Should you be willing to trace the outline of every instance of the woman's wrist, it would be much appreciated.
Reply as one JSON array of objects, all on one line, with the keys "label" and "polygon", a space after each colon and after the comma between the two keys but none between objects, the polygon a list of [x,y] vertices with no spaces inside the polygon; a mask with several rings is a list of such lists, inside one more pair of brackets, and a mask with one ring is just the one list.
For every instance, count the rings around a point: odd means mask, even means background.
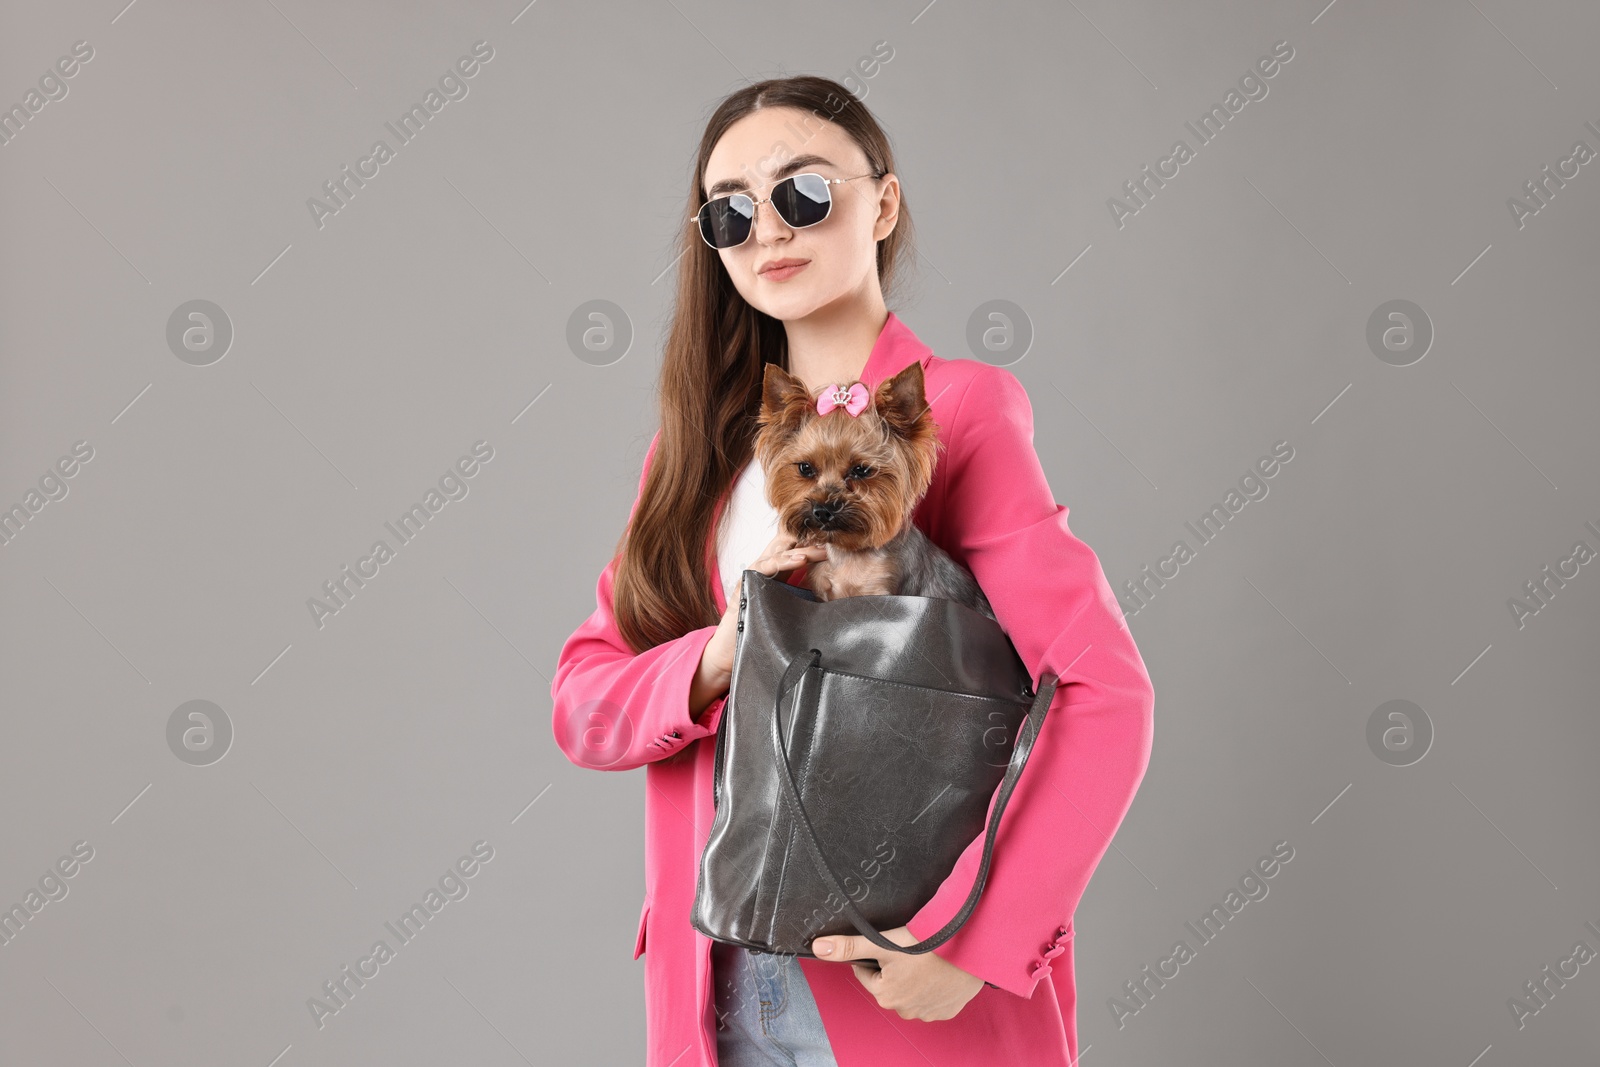
[{"label": "woman's wrist", "polygon": [[727,692],[731,683],[731,677],[724,677],[722,672],[708,666],[703,658],[691,682],[688,701],[691,720],[698,724],[698,719],[710,704]]}]

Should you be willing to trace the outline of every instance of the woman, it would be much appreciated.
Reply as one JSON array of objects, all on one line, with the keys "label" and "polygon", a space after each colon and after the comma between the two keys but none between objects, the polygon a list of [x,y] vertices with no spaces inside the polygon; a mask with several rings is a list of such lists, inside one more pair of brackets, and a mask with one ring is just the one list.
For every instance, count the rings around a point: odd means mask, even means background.
[{"label": "woman", "polygon": [[[863,105],[837,83],[814,76],[755,83],[728,97],[710,118],[699,148],[686,215],[731,192],[753,226],[713,205],[685,227],[675,311],[661,369],[660,429],[647,451],[639,491],[617,554],[598,579],[597,608],[561,649],[552,689],[554,738],[573,764],[608,771],[647,766],[646,890],[634,956],[645,957],[649,1066],[774,1063],[839,1067],[994,1063],[1038,1067],[1077,1064],[1072,912],[1144,776],[1151,744],[1154,690],[1095,553],[1071,533],[1034,453],[1030,398],[1014,374],[984,362],[936,357],[886,306],[883,292],[909,251],[909,220],[886,135]],[[817,938],[817,959],[755,955],[710,941],[690,925],[699,859],[712,823],[713,740],[731,679],[740,574],[747,568],[794,583],[824,549],[791,550],[761,492],[763,473],[751,459],[764,364],[775,361],[812,389],[859,380],[873,388],[918,360],[945,451],[913,522],[976,577],[1031,675],[1058,674],[1056,698],[999,827],[984,895],[960,932],[930,953],[895,956],[856,935]],[[908,945],[938,930],[963,903],[982,854],[979,834],[936,895],[889,939]]]}]

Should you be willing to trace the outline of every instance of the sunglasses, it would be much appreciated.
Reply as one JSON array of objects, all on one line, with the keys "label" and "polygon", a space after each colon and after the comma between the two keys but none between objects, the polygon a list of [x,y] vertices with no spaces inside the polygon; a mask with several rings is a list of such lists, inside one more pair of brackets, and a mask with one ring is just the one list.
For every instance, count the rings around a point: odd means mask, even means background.
[{"label": "sunglasses", "polygon": [[702,238],[713,249],[731,248],[744,243],[752,232],[757,204],[770,203],[781,219],[790,227],[796,229],[813,226],[825,220],[830,214],[832,202],[830,186],[867,177],[876,179],[883,175],[871,174],[848,178],[827,178],[814,172],[790,176],[774,185],[768,198],[759,201],[742,192],[708,200],[690,220],[697,223]]}]

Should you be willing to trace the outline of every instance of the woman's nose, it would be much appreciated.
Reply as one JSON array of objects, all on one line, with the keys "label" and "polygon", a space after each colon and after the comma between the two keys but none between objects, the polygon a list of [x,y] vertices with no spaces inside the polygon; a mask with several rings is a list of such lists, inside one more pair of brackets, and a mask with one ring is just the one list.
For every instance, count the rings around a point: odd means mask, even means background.
[{"label": "woman's nose", "polygon": [[780,238],[785,238],[792,235],[792,230],[780,217],[769,200],[757,205],[755,211],[754,231],[757,241],[764,244]]}]

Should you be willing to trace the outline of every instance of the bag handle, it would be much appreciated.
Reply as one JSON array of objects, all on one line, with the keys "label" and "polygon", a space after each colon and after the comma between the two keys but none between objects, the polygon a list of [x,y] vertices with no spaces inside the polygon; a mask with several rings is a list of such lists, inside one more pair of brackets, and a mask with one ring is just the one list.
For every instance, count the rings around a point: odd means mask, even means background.
[{"label": "bag handle", "polygon": [[839,894],[847,914],[860,933],[875,945],[901,953],[918,954],[930,951],[953,936],[970,916],[976,905],[986,881],[994,842],[1001,817],[1042,725],[1058,683],[1057,675],[1046,673],[1041,675],[1039,690],[1018,737],[987,826],[981,863],[966,901],[953,918],[928,938],[908,946],[897,945],[878,932],[854,904],[819,847],[814,827],[804,807],[785,747],[779,718],[785,696],[805,672],[820,664],[821,652],[813,647],[806,656],[797,656],[790,662],[779,683],[772,720],[772,737],[782,774],[778,776],[783,792],[798,815],[802,838],[818,870],[825,874]]}]

